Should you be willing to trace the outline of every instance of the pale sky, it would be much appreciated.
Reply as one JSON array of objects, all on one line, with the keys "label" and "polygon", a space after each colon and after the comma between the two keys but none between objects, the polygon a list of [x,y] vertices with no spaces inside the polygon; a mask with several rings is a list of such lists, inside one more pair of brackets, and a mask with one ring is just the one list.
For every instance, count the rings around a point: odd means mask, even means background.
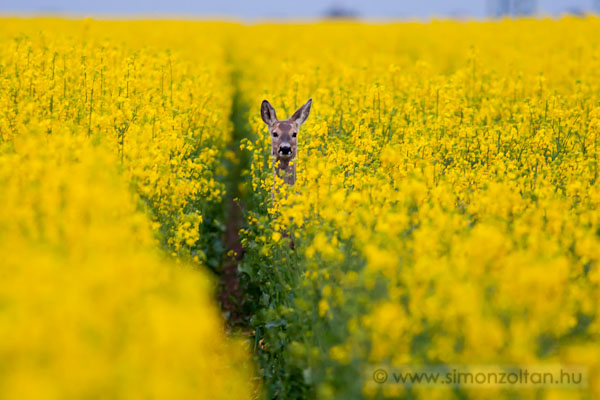
[{"label": "pale sky", "polygon": [[[280,17],[291,18],[312,18],[320,16],[334,4],[357,12],[362,16],[368,18],[428,18],[436,16],[445,17],[459,16],[466,17],[485,17],[489,9],[488,3],[495,0],[342,0],[303,0],[299,1],[277,0],[97,0],[0,0],[0,13],[58,13],[82,15],[104,14],[113,15],[121,14],[198,17],[229,17],[235,19],[252,19]],[[571,10],[589,11],[599,4],[600,0],[537,0],[537,9],[539,13],[556,15]]]}]

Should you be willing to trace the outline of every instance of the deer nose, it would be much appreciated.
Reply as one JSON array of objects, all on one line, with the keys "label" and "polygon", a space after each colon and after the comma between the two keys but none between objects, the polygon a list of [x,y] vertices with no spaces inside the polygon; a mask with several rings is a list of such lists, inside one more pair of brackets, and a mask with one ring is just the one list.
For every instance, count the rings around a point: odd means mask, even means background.
[{"label": "deer nose", "polygon": [[280,152],[284,155],[290,154],[291,152],[291,146],[287,145],[284,145],[280,146]]}]

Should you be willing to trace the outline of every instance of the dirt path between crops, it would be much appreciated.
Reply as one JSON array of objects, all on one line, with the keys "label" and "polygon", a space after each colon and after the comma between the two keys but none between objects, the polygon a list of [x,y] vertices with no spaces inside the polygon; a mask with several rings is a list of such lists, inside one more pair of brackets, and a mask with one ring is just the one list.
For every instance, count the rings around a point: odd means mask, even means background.
[{"label": "dirt path between crops", "polygon": [[238,232],[241,227],[242,219],[241,205],[235,201],[233,197],[227,199],[228,212],[224,241],[226,250],[225,259],[222,265],[221,285],[219,295],[220,304],[225,314],[229,328],[243,328],[247,323],[250,317],[244,313],[244,305],[246,298],[244,289],[241,285],[238,269],[238,264],[242,261],[244,253],[244,249],[240,241]]},{"label": "dirt path between crops", "polygon": [[240,140],[248,136],[247,106],[243,104],[239,90],[237,71],[232,71],[232,79],[236,91],[233,97],[231,119],[233,126],[233,137],[228,150],[237,155],[233,160],[227,160],[226,165],[228,173],[227,185],[228,189],[226,204],[226,223],[223,241],[225,248],[225,252],[221,270],[221,282],[219,296],[221,307],[225,315],[228,328],[245,331],[251,316],[244,305],[247,300],[246,289],[241,282],[238,266],[243,259],[245,251],[240,241],[239,232],[244,222],[244,203],[239,188],[242,179],[242,173],[248,166],[249,162],[247,156],[240,151]]}]

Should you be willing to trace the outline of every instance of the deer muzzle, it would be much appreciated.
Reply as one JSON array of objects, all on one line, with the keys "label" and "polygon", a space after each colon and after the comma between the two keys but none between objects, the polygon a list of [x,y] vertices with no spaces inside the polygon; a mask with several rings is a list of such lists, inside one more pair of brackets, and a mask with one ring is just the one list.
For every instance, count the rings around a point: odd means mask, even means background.
[{"label": "deer muzzle", "polygon": [[280,144],[279,151],[280,155],[285,155],[283,156],[290,155],[291,155],[292,151],[292,149],[290,145],[288,144],[282,144],[281,146]]}]

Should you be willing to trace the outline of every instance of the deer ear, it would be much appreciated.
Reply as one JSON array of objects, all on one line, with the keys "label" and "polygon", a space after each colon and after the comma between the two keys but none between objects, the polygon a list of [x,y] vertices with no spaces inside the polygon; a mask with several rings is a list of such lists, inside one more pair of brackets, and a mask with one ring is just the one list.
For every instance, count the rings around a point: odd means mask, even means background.
[{"label": "deer ear", "polygon": [[263,120],[266,124],[270,126],[274,124],[277,120],[275,109],[273,107],[267,100],[263,100],[261,106],[261,116]]},{"label": "deer ear", "polygon": [[305,104],[301,107],[294,113],[290,119],[295,122],[296,122],[298,126],[302,125],[307,119],[309,115],[311,109],[312,103],[312,99],[309,99],[306,104]]}]

